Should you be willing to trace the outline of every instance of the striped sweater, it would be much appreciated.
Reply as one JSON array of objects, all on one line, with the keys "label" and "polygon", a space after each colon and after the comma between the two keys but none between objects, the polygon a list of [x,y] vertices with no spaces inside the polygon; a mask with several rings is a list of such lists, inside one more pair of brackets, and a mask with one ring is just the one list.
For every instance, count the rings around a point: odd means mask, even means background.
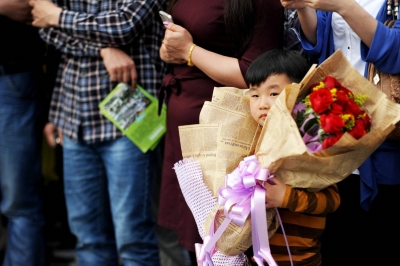
[{"label": "striped sweater", "polygon": [[[304,189],[294,188],[287,186],[282,205],[279,211],[287,238],[294,265],[299,266],[307,265],[308,266],[317,266],[321,264],[320,244],[319,239],[325,227],[326,218],[326,214],[334,211],[339,207],[340,201],[340,197],[337,189],[337,185],[333,185],[318,192],[309,192]],[[285,241],[282,232],[281,226],[270,240],[270,246],[272,255],[279,266],[283,266],[290,265],[290,261]]]}]

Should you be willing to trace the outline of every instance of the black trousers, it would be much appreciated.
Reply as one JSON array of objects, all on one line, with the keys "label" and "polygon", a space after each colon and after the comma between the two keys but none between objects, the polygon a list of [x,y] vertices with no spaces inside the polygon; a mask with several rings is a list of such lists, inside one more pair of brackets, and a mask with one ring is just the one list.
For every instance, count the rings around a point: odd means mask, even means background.
[{"label": "black trousers", "polygon": [[338,184],[339,191],[341,198],[341,204],[337,211],[327,215],[327,224],[321,240],[322,244],[321,249],[323,266],[347,266],[360,265],[364,266],[373,265],[399,265],[400,231],[400,185],[378,185],[379,191],[369,210],[365,212],[360,205],[360,180],[358,175],[352,175],[347,178]]}]

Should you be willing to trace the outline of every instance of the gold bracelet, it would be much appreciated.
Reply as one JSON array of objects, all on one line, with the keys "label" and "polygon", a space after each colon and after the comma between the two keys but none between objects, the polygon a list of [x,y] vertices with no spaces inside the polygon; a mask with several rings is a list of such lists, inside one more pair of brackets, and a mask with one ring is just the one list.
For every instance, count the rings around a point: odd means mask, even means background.
[{"label": "gold bracelet", "polygon": [[194,48],[196,45],[197,44],[192,44],[192,46],[191,46],[188,54],[187,65],[191,67],[195,65],[193,64],[191,58],[192,52]]}]

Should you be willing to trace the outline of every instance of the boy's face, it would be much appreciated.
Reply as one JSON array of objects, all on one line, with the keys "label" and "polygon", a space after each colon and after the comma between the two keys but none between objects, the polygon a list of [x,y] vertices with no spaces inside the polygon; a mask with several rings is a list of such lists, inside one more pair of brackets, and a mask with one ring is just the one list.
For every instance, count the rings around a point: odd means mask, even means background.
[{"label": "boy's face", "polygon": [[259,125],[263,126],[266,118],[270,109],[276,100],[278,96],[283,90],[287,85],[292,83],[286,74],[278,74],[269,76],[263,83],[258,86],[250,85],[250,110],[253,118]]}]

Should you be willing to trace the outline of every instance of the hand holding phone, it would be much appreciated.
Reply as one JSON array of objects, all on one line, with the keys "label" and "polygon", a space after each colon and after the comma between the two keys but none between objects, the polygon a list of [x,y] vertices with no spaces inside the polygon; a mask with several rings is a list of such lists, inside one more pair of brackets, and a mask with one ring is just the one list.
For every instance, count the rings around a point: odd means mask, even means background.
[{"label": "hand holding phone", "polygon": [[173,23],[173,20],[171,15],[163,11],[159,11],[159,14],[163,22],[169,22]]}]

